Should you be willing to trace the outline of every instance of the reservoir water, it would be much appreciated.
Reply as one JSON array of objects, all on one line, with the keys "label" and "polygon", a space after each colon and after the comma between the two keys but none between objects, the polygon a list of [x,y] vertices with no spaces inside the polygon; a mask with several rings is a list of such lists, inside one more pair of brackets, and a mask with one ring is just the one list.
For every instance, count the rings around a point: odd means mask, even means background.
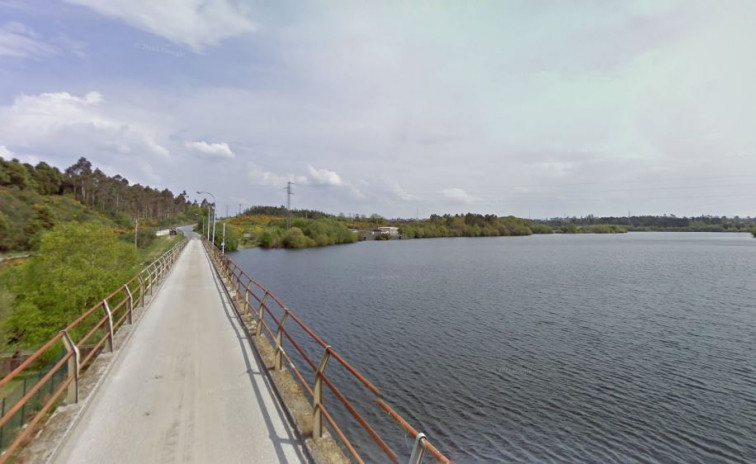
[{"label": "reservoir water", "polygon": [[[458,463],[518,462],[675,463],[756,463],[756,240],[745,234],[668,233],[634,233],[619,235],[560,235],[521,237],[436,239],[375,242],[306,250],[242,250],[231,257],[276,294],[380,388],[390,403]],[[375,416],[381,433],[396,433],[397,428]],[[407,438],[392,438],[392,444],[402,449],[412,447]],[[371,461],[381,456],[368,451]]]}]

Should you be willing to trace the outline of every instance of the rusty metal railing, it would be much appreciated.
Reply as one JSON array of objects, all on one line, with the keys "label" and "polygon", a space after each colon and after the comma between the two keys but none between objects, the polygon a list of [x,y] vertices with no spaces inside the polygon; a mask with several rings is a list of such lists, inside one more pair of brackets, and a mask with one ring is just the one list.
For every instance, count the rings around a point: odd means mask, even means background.
[{"label": "rusty metal railing", "polygon": [[[312,416],[313,425],[312,438],[316,440],[323,437],[327,426],[333,432],[355,462],[365,463],[363,458],[329,411],[324,401],[323,393],[326,387],[392,463],[398,463],[399,459],[396,453],[373,427],[353,403],[326,374],[326,367],[331,359],[342,367],[374,400],[379,409],[387,414],[407,434],[414,440],[409,463],[420,464],[426,452],[438,462],[447,464],[453,462],[431,444],[424,434],[419,432],[387,403],[381,391],[320,337],[298,316],[293,312],[269,290],[247,274],[226,255],[208,242],[203,241],[219,273],[226,281],[227,289],[235,293],[234,304],[239,316],[248,315],[256,321],[254,337],[266,337],[275,349],[274,370],[284,369],[284,360],[297,381],[310,398],[313,409]],[[319,361],[314,360],[302,345],[318,346],[323,350]],[[305,377],[300,367],[303,362],[314,377],[311,384]],[[291,328],[292,323],[305,340],[296,339]],[[285,349],[285,343],[294,349],[290,352]]]},{"label": "rusty metal railing", "polygon": [[[4,427],[17,413],[27,410],[32,410],[28,417],[20,418],[24,425],[0,457],[0,464],[4,464],[30,435],[40,421],[60,401],[64,391],[66,391],[65,401],[70,404],[79,402],[80,374],[105,347],[111,353],[114,348],[114,334],[123,324],[132,324],[134,309],[145,304],[145,295],[152,295],[156,286],[163,280],[185,246],[187,241],[183,239],[172,248],[166,252],[109,295],[82,314],[36,351],[11,372],[0,380],[0,389],[33,370],[36,365],[47,356],[60,351],[62,345],[64,352],[44,375],[8,410],[0,418],[0,428]],[[26,406],[35,398],[39,400],[39,393],[53,377],[57,373],[63,371],[66,377],[56,389],[51,385],[44,396],[45,403],[39,408]]]}]

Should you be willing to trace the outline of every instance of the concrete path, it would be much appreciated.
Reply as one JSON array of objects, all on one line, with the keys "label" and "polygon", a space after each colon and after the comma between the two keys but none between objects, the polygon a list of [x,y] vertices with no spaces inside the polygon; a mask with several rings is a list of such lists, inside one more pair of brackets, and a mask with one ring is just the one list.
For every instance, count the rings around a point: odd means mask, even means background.
[{"label": "concrete path", "polygon": [[306,462],[302,449],[249,346],[199,240],[191,240],[107,376],[53,460],[57,463],[251,463],[283,463]]}]

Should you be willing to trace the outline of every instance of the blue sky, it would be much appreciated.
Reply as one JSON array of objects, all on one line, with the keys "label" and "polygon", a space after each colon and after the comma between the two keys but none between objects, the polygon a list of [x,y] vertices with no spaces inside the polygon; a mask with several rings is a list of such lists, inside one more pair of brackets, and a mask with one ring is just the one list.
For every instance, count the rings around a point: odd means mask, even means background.
[{"label": "blue sky", "polygon": [[190,193],[203,189],[215,193],[221,213],[256,204],[284,204],[286,181],[295,181],[293,206],[349,214],[381,214],[389,217],[472,212],[529,217],[648,214],[756,216],[753,180],[756,173],[756,133],[753,129],[756,76],[756,3],[747,1],[557,1],[277,2],[206,0],[108,0],[32,1],[0,0],[0,156],[32,162],[44,160],[64,168],[83,155],[112,175],[120,173],[133,182]]}]

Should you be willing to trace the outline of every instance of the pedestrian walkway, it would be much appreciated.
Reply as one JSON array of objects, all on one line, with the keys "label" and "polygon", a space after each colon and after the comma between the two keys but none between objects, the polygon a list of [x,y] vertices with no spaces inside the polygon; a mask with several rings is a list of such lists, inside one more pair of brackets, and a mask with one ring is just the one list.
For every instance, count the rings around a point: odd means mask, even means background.
[{"label": "pedestrian walkway", "polygon": [[199,240],[194,237],[189,243],[128,342],[122,349],[111,370],[87,404],[82,415],[52,460],[57,463],[142,463],[293,463],[306,462],[302,446],[276,398],[271,386],[250,348],[243,331]]}]

